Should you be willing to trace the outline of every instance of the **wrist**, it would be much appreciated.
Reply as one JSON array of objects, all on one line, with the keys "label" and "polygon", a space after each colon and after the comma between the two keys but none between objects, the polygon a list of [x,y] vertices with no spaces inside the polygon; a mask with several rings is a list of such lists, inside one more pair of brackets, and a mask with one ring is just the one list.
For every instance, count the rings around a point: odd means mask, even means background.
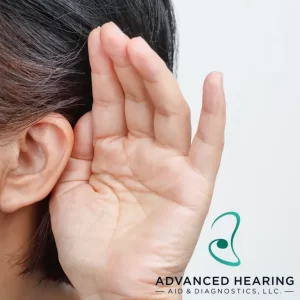
[{"label": "wrist", "polygon": [[157,284],[151,286],[145,287],[141,289],[137,286],[129,288],[111,292],[107,290],[108,291],[97,291],[94,289],[92,293],[91,291],[87,292],[87,291],[79,293],[79,300],[140,300],[152,300],[156,299],[163,300],[183,300],[183,291],[181,285],[170,285],[168,286],[164,284]]},{"label": "wrist", "polygon": [[[126,300],[136,300],[134,299],[130,299],[120,296],[114,295],[108,296],[110,295],[105,296],[105,298],[99,295],[93,295],[95,296],[83,297],[82,297],[77,300]],[[156,298],[156,299],[165,300],[182,300],[182,295],[178,295],[178,294],[176,295],[169,295],[165,297],[162,296],[162,298]],[[144,300],[148,300],[155,299],[154,297],[145,298]]]},{"label": "wrist", "polygon": [[94,296],[84,297],[80,297],[80,299],[78,300],[103,300],[99,297],[101,296],[95,295]]},{"label": "wrist", "polygon": [[[133,298],[131,298],[123,297],[119,295],[106,294],[104,295],[93,295],[86,297],[84,296],[79,298],[78,300],[126,300],[137,300]],[[160,298],[157,297],[157,295],[150,296],[146,298],[143,298],[143,300],[159,299],[160,300],[182,300],[183,298],[182,294],[176,294],[160,293],[162,294]]]},{"label": "wrist", "polygon": [[[78,299],[81,300],[126,300],[136,300],[134,299],[127,299],[120,296],[118,299],[118,296],[112,296],[110,297],[108,296],[104,298],[100,296],[96,295],[91,297],[85,298],[87,297]],[[156,299],[165,300],[182,300],[182,295],[172,295],[172,296],[164,298],[158,298]],[[145,298],[144,300],[150,300],[155,298],[153,297],[152,297],[148,299]]]}]

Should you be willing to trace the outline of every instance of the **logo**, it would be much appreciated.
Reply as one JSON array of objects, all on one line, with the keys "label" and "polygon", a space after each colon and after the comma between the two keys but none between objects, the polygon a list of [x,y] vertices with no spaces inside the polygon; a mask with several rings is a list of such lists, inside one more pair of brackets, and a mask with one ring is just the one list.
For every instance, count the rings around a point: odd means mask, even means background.
[{"label": "logo", "polygon": [[[156,293],[166,294],[170,297],[176,295],[203,295],[216,296],[216,300],[223,296],[234,295],[239,297],[251,295],[254,300],[254,295],[261,299],[267,298],[261,295],[272,295],[272,299],[278,296],[282,299],[283,294],[290,294],[295,292],[295,278],[289,274],[275,275],[270,274],[266,276],[241,276],[237,270],[233,276],[224,276],[201,273],[194,276],[165,276],[158,277],[156,284],[157,288]],[[226,212],[215,219],[211,227],[212,230],[216,223],[222,219],[222,223],[230,221],[230,226],[232,221],[235,221],[235,225],[230,237],[226,239],[222,238],[215,239],[209,244],[208,248],[209,252],[213,259],[220,263],[230,267],[235,267],[240,266],[241,262],[234,248],[234,239],[240,225],[241,219],[239,214],[235,212]],[[224,259],[228,253],[232,258]],[[215,253],[219,248],[220,257]],[[247,262],[245,261],[243,268],[247,268]],[[221,251],[227,249],[226,253]],[[247,218],[242,221],[247,222]],[[269,261],[272,262],[272,256]]]},{"label": "logo", "polygon": [[222,214],[216,218],[211,227],[211,230],[215,224],[221,219],[228,216],[234,216],[236,220],[236,223],[235,228],[231,236],[230,243],[231,250],[235,257],[236,257],[237,261],[233,262],[225,260],[222,259],[215,254],[212,249],[212,246],[216,244],[217,247],[222,250],[227,249],[229,245],[228,241],[224,239],[216,239],[212,241],[209,245],[208,249],[211,256],[218,262],[227,266],[234,267],[240,266],[241,262],[234,249],[234,239],[240,225],[240,216],[238,213],[234,212],[229,212]]}]

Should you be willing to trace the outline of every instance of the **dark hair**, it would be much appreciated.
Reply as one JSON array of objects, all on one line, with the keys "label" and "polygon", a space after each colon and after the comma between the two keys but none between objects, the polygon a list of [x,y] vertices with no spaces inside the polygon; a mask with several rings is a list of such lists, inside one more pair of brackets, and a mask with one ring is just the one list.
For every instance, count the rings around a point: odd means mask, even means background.
[{"label": "dark hair", "polygon": [[[0,131],[1,135],[12,136],[53,111],[59,113],[68,119],[73,126],[82,115],[91,110],[92,104],[91,78],[87,47],[87,38],[91,30],[110,21],[115,22],[129,37],[142,36],[160,56],[173,72],[176,59],[176,32],[175,19],[171,0],[22,0],[18,1],[6,0],[0,0]],[[48,206],[49,196],[38,204],[40,209],[39,220],[35,235],[32,240],[30,253],[21,262],[24,266],[23,274],[35,272],[41,272],[42,279],[63,282],[69,282],[61,267],[58,260],[57,250],[51,228]]]}]

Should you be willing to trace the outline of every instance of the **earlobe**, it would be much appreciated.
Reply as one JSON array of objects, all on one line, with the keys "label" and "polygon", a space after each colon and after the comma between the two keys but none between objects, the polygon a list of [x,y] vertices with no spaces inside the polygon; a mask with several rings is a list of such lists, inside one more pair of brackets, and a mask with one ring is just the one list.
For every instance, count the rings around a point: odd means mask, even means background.
[{"label": "earlobe", "polygon": [[17,149],[14,159],[13,167],[6,173],[3,186],[0,192],[0,211],[10,213],[26,206],[31,205],[45,198],[51,191],[55,185],[64,169],[69,159],[73,145],[73,131],[68,121],[60,115],[56,114],[52,114],[45,117],[22,132],[15,144]]}]

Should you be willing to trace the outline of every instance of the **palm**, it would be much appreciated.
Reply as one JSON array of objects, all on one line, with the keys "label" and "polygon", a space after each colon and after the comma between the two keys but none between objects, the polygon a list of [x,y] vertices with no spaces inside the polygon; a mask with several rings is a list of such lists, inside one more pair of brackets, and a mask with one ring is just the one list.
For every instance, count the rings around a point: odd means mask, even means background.
[{"label": "palm", "polygon": [[[223,110],[217,120],[207,120],[205,126],[216,134],[218,145],[209,144],[196,137],[191,148],[190,139],[189,113],[185,104],[180,107],[182,115],[166,116],[168,110],[153,117],[157,108],[150,101],[137,103],[144,106],[137,115],[135,121],[128,121],[126,114],[130,115],[130,106],[114,103],[110,106],[109,99],[112,93],[99,97],[98,92],[101,81],[96,82],[95,78],[104,78],[103,74],[99,77],[98,63],[102,58],[102,69],[112,72],[109,55],[112,41],[111,27],[107,26],[102,32],[102,41],[107,52],[91,50],[99,44],[96,40],[96,35],[90,37],[90,51],[91,66],[95,73],[93,78],[94,100],[93,111],[82,118],[75,127],[75,139],[72,157],[60,181],[55,188],[50,206],[53,230],[57,244],[61,264],[74,286],[84,295],[98,292],[105,296],[118,294],[130,298],[142,299],[143,295],[155,296],[156,280],[160,276],[182,275],[191,256],[196,243],[209,206],[221,154],[224,119]],[[118,70],[118,60],[114,62],[120,85],[112,84],[111,89],[119,87],[126,91],[129,87],[124,82],[124,66]],[[137,77],[139,66],[136,60],[135,70],[126,66],[127,77]],[[108,122],[107,115],[113,112],[116,120]],[[138,78],[142,80],[144,74],[150,70],[141,70]],[[159,132],[161,125],[170,132]],[[124,44],[127,50],[129,41],[124,37]],[[90,278],[89,284],[81,283],[85,278]],[[215,160],[207,167],[207,159]],[[172,137],[175,128],[179,137]],[[197,157],[197,152],[202,152],[202,159]],[[97,103],[97,98],[108,98]],[[165,66],[166,76],[171,76]],[[211,122],[219,123],[213,128]],[[212,93],[210,85],[207,93]],[[214,93],[221,95],[219,90]],[[140,68],[145,68],[144,62]],[[203,150],[197,149],[202,145]],[[116,90],[114,96],[119,94]],[[171,89],[175,87],[165,87]]]}]

